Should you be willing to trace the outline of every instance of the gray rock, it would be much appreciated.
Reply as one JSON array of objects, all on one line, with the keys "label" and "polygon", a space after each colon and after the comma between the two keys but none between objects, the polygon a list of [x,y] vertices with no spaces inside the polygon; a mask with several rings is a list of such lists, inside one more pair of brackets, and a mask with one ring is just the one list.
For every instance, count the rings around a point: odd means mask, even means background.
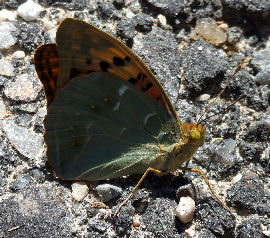
[{"label": "gray rock", "polygon": [[270,205],[269,198],[265,195],[264,186],[262,182],[258,179],[254,177],[250,178],[244,177],[238,182],[233,185],[227,192],[227,196],[226,201],[228,202],[240,210],[247,209],[253,212],[257,212],[257,213],[262,215],[266,215],[270,213]]},{"label": "gray rock", "polygon": [[256,67],[257,70],[262,70],[270,64],[270,49],[264,49],[262,50],[261,50],[255,53],[251,62],[251,64],[255,67]]},{"label": "gray rock", "polygon": [[263,13],[261,12],[267,13],[270,9],[270,1],[268,0],[254,0],[250,1],[242,0],[224,0],[223,3],[226,7],[229,7],[236,10],[244,10],[248,12],[259,13]]},{"label": "gray rock", "polygon": [[[256,82],[257,82],[262,85],[266,85],[270,86],[270,64],[269,64],[264,67],[263,68],[261,71],[256,74],[255,78]],[[267,63],[270,63],[270,59],[269,62]]]},{"label": "gray rock", "polygon": [[253,237],[259,238],[263,238],[267,237],[263,234],[261,226],[261,221],[258,219],[249,219],[247,220],[246,220],[238,226],[237,225],[236,232],[236,237],[255,238]]},{"label": "gray rock", "polygon": [[18,178],[11,184],[10,188],[13,190],[21,190],[27,187],[28,185],[31,181],[31,177],[29,175],[26,175],[22,176]]},{"label": "gray rock", "polygon": [[212,86],[214,83],[216,84],[220,83],[227,68],[227,60],[225,52],[220,50],[218,51],[211,45],[202,40],[199,40],[189,46],[187,50],[183,50],[181,58],[183,70],[184,70],[185,80],[188,89],[194,92],[201,92],[208,87]]},{"label": "gray rock", "polygon": [[4,91],[5,95],[13,100],[18,101],[24,101],[29,102],[35,100],[38,95],[38,94],[42,88],[40,83],[36,83],[36,78],[32,75],[25,74],[21,74],[16,77],[14,81],[8,81],[5,85],[5,89]]},{"label": "gray rock", "polygon": [[42,149],[43,141],[43,136],[40,135],[33,132],[31,132],[25,128],[21,126],[16,125],[15,121],[14,120],[10,120],[6,119],[8,120],[3,120],[2,123],[3,130],[6,134],[7,137],[12,145],[22,154],[26,157],[29,158],[34,159],[41,150]]},{"label": "gray rock", "polygon": [[109,184],[101,184],[96,187],[96,190],[99,196],[102,200],[104,202],[106,202],[121,195],[122,193],[122,189],[119,187]]}]

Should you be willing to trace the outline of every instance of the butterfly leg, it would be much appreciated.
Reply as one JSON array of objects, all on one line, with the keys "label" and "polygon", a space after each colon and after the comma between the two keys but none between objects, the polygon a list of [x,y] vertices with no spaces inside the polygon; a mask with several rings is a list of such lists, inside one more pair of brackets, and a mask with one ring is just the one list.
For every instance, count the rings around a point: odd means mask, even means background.
[{"label": "butterfly leg", "polygon": [[231,210],[221,199],[215,192],[211,186],[209,181],[206,177],[206,176],[203,172],[202,170],[198,169],[183,167],[181,167],[180,170],[192,172],[195,172],[200,173],[210,190],[212,194],[226,210],[228,210],[233,217],[235,217],[235,216],[232,212]]},{"label": "butterfly leg", "polygon": [[115,212],[113,216],[114,219],[124,205],[127,203],[130,198],[132,198],[135,193],[138,189],[141,184],[149,172],[151,171],[158,174],[158,175],[162,175],[167,173],[165,172],[163,172],[159,170],[157,170],[151,167],[149,167],[145,172],[137,184],[133,189],[129,195],[120,205]]}]

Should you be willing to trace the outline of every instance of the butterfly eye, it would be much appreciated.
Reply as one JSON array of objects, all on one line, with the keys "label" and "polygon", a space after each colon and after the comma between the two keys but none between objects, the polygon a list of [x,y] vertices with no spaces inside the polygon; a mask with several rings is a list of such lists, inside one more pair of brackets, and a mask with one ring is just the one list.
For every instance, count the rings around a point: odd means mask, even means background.
[{"label": "butterfly eye", "polygon": [[196,128],[194,128],[190,130],[190,135],[192,140],[196,141],[200,141],[202,137],[201,132]]}]

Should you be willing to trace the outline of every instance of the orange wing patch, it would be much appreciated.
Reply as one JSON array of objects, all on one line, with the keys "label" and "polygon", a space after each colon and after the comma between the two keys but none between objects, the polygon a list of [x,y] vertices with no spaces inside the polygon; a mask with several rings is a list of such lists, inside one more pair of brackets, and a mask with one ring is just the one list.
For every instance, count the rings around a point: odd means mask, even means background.
[{"label": "orange wing patch", "polygon": [[60,71],[59,66],[59,59],[57,54],[56,45],[57,44],[47,44],[39,47],[38,48],[35,52],[34,59],[35,68],[39,78],[42,83],[44,87],[48,105],[52,102],[56,95],[56,84],[58,76]]}]

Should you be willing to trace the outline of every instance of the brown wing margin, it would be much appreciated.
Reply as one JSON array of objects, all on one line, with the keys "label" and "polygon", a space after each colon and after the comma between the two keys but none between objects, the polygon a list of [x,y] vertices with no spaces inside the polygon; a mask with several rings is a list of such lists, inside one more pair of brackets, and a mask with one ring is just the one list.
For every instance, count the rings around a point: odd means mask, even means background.
[{"label": "brown wing margin", "polygon": [[56,95],[56,82],[58,77],[59,71],[59,59],[57,54],[56,45],[57,44],[46,44],[38,47],[34,55],[34,63],[37,74],[44,87],[48,105],[52,102]]}]

